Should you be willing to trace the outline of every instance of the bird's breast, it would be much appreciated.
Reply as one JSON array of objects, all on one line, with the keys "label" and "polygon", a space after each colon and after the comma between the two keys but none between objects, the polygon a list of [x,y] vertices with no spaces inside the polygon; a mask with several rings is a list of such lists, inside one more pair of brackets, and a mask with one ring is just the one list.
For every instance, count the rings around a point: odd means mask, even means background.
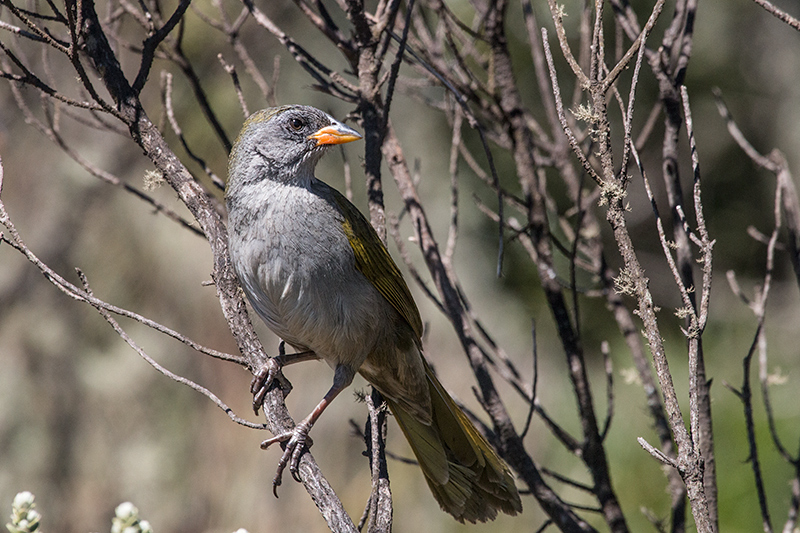
[{"label": "bird's breast", "polygon": [[302,187],[270,183],[261,191],[254,192],[248,202],[241,202],[229,221],[231,225],[231,253],[236,271],[254,308],[276,334],[296,347],[313,350],[330,364],[351,363],[357,368],[380,340],[387,335],[386,329],[393,311],[388,303],[356,268],[353,252],[342,227],[342,217],[334,203],[318,193]]}]

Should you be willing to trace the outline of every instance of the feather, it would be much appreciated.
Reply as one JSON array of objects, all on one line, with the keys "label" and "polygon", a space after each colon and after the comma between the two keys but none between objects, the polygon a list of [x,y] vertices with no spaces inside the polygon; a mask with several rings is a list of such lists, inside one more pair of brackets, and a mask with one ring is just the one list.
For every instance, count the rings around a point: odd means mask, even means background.
[{"label": "feather", "polygon": [[378,290],[411,327],[418,340],[422,335],[422,323],[419,312],[411,294],[398,268],[372,226],[355,206],[340,193],[331,188],[335,200],[343,215],[343,228],[355,255],[356,267]]}]

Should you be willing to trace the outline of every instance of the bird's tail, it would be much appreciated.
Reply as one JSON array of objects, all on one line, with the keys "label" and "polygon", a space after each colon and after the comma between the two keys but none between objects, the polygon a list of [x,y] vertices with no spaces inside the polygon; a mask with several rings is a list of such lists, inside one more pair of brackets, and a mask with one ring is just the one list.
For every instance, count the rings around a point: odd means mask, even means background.
[{"label": "bird's tail", "polygon": [[425,478],[434,496],[442,508],[461,522],[467,521],[472,522],[493,520],[499,510],[513,516],[522,511],[521,501],[510,470],[444,389],[428,365],[424,362],[432,404],[432,424],[424,423],[397,403],[387,399],[388,404],[407,439],[419,463]]}]

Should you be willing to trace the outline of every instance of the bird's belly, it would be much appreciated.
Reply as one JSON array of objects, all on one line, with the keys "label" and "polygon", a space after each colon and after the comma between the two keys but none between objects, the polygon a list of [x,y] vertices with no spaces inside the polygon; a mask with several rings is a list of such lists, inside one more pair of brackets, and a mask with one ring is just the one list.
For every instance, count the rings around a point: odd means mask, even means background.
[{"label": "bird's belly", "polygon": [[261,250],[265,253],[251,263],[250,273],[239,277],[245,279],[253,307],[277,335],[296,348],[312,350],[331,365],[346,364],[357,369],[379,341],[387,336],[386,325],[392,322],[388,317],[392,311],[390,305],[354,266],[352,258],[346,254],[336,253],[312,240],[302,241],[312,246],[288,245],[279,238],[267,243]]}]

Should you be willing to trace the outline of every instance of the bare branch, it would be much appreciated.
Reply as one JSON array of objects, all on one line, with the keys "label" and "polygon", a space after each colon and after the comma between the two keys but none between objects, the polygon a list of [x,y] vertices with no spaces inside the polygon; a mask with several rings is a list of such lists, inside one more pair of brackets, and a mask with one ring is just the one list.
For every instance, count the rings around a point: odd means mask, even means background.
[{"label": "bare branch", "polygon": [[555,98],[557,114],[563,130],[569,141],[574,153],[581,163],[583,167],[597,184],[602,186],[603,181],[585,156],[581,147],[576,137],[567,122],[556,74],[552,53],[550,49],[546,28],[542,28],[542,38],[545,45],[544,49],[550,73],[552,88]]},{"label": "bare branch", "polygon": [[191,158],[200,165],[211,180],[214,185],[221,190],[225,190],[225,182],[217,176],[207,164],[205,160],[195,154],[188,145],[181,128],[174,114],[172,103],[172,75],[167,72],[162,72],[162,100],[169,123],[173,131],[178,137],[184,149]]},{"label": "bare branch", "polygon": [[[553,21],[555,25],[557,37],[563,54],[574,74],[578,82],[579,86],[583,89],[587,89],[590,84],[589,78],[583,71],[571,51],[563,23],[563,18],[565,14],[564,7],[556,4],[554,0],[548,0],[548,3]],[[546,45],[545,50],[547,51],[549,46],[545,28],[542,28],[543,39]],[[556,94],[556,101],[560,97]],[[552,68],[551,70],[551,78],[553,77]]]},{"label": "bare branch", "polygon": [[642,447],[655,458],[664,464],[671,467],[678,469],[679,467],[677,462],[649,444],[645,439],[640,437],[636,439]]},{"label": "bare branch", "polygon": [[376,533],[391,532],[392,524],[392,499],[387,468],[385,450],[386,425],[387,421],[387,407],[378,391],[373,389],[371,394],[365,395],[369,415],[366,427],[365,436],[372,474],[372,490],[368,507],[369,513],[368,533]]},{"label": "bare branch", "polygon": [[767,0],[752,0],[757,4],[766,10],[766,11],[787,24],[796,30],[800,31],[800,20],[792,16],[775,6]]}]

